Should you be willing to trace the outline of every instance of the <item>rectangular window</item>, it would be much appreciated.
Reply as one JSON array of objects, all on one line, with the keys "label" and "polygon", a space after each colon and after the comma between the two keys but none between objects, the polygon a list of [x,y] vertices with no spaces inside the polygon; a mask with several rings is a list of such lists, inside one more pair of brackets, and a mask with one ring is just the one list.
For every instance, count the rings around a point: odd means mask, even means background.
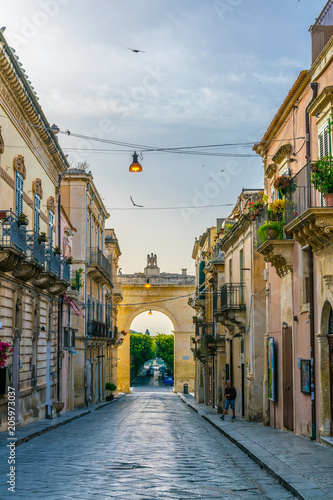
[{"label": "rectangular window", "polygon": [[49,210],[48,229],[48,241],[49,247],[52,247],[53,245],[53,231],[54,219],[54,215],[52,211],[50,210]]},{"label": "rectangular window", "polygon": [[232,259],[230,259],[229,262],[229,283],[232,283]]},{"label": "rectangular window", "polygon": [[328,128],[328,124],[326,124],[320,131],[318,137],[318,146],[319,158],[322,158],[330,153],[329,134]]},{"label": "rectangular window", "polygon": [[35,193],[34,202],[34,230],[35,234],[39,234],[40,230],[40,197],[39,195]]},{"label": "rectangular window", "polygon": [[310,292],[309,283],[309,275],[308,254],[308,248],[302,248],[302,277],[301,281],[302,285],[301,292],[301,296],[303,305],[308,304],[309,304],[310,300],[309,296]]},{"label": "rectangular window", "polygon": [[20,173],[16,172],[16,193],[15,208],[16,214],[17,216],[23,212],[23,177]]}]

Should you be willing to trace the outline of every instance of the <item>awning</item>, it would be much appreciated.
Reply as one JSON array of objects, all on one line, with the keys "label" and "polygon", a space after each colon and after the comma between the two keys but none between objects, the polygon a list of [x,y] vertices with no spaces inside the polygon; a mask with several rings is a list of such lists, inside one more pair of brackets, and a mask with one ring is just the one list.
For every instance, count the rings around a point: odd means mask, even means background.
[{"label": "awning", "polygon": [[74,300],[70,300],[65,294],[64,297],[64,298],[68,304],[72,307],[76,315],[78,316],[82,315],[82,317],[84,317],[84,313],[83,312],[80,308],[76,303]]}]

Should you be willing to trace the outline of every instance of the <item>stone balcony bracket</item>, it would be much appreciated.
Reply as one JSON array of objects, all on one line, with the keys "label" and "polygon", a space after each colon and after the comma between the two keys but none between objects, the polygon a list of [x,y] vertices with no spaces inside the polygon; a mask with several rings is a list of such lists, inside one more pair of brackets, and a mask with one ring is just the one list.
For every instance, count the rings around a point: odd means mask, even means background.
[{"label": "stone balcony bracket", "polygon": [[265,262],[269,262],[275,269],[277,274],[280,278],[293,270],[293,259],[294,239],[288,239],[282,240],[276,239],[278,240],[267,240],[264,244],[259,247],[258,252],[262,254],[264,257]]},{"label": "stone balcony bracket", "polygon": [[286,226],[286,230],[292,232],[294,238],[302,247],[308,244],[310,245],[315,253],[319,252],[333,244],[333,207],[322,208],[311,208],[305,211],[301,216],[294,220]]},{"label": "stone balcony bracket", "polygon": [[236,327],[241,331],[245,331],[246,317],[246,313],[245,308],[241,310],[232,310],[218,311],[215,315],[215,319],[220,323],[231,331],[236,333]]}]

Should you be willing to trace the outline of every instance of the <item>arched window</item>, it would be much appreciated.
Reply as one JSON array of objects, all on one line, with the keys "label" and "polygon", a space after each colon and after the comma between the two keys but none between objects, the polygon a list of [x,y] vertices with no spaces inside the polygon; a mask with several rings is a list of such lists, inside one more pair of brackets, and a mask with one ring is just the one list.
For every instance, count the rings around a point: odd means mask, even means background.
[{"label": "arched window", "polygon": [[328,332],[328,334],[333,335],[333,309],[331,308],[329,319]]}]

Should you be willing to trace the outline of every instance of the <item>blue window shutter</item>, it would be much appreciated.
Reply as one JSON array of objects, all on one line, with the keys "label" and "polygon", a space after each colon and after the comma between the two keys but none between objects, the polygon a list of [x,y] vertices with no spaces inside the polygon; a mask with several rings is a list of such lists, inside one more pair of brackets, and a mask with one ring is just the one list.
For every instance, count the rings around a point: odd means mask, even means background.
[{"label": "blue window shutter", "polygon": [[53,243],[53,232],[54,216],[53,212],[50,210],[49,209],[49,214],[48,231],[48,237],[49,247],[52,247]]},{"label": "blue window shutter", "polygon": [[34,202],[34,230],[35,234],[39,234],[40,230],[40,197],[39,195],[35,193]]},{"label": "blue window shutter", "polygon": [[15,209],[16,213],[17,216],[21,214],[23,211],[23,177],[20,173],[16,172],[16,205]]}]

